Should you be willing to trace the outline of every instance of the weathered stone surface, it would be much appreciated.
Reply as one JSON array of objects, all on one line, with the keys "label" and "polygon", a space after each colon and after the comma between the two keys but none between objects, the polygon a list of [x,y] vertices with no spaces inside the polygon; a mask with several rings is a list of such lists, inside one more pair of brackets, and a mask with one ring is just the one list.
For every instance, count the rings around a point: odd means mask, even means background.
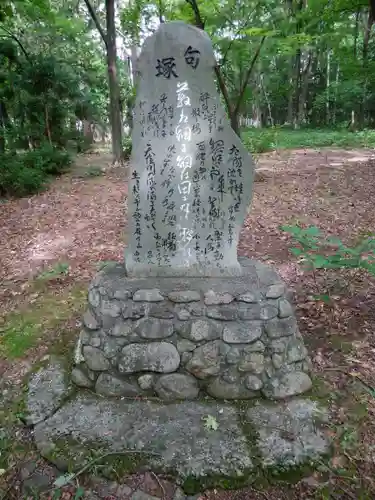
[{"label": "weathered stone surface", "polygon": [[131,320],[127,320],[123,321],[121,319],[117,321],[116,321],[115,325],[110,329],[108,333],[110,336],[119,337],[128,337],[132,331],[134,326],[134,324]]},{"label": "weathered stone surface", "polygon": [[148,371],[162,373],[170,373],[176,370],[180,363],[180,356],[174,345],[166,342],[153,342],[149,344],[133,344],[126,346],[123,348],[119,357],[119,369],[120,373],[132,373],[144,371]]},{"label": "weathered stone surface", "polygon": [[244,381],[245,387],[252,391],[257,391],[261,389],[263,385],[263,384],[262,380],[258,377],[254,375],[249,375],[245,377]]},{"label": "weathered stone surface", "polygon": [[223,334],[223,340],[228,343],[234,344],[239,343],[244,344],[253,342],[259,338],[260,338],[263,332],[262,325],[261,321],[251,321],[247,322],[234,322],[230,324],[225,324]]},{"label": "weathered stone surface", "polygon": [[148,311],[148,304],[144,304],[130,303],[125,306],[122,310],[122,317],[125,319],[137,320],[145,316]]},{"label": "weathered stone surface", "polygon": [[185,309],[179,309],[181,310],[177,310],[177,318],[181,321],[186,321],[190,319],[191,315],[189,311]]},{"label": "weathered stone surface", "polygon": [[185,352],[181,354],[181,365],[185,365],[191,360],[192,356],[192,352]]},{"label": "weathered stone surface", "polygon": [[226,362],[229,364],[237,364],[243,354],[243,347],[242,349],[238,347],[231,347],[226,356]]},{"label": "weathered stone surface", "polygon": [[308,374],[300,371],[286,373],[279,377],[275,377],[267,381],[262,391],[265,396],[272,399],[282,399],[296,395],[302,394],[310,389],[312,385],[312,382]]},{"label": "weathered stone surface", "polygon": [[240,382],[241,373],[237,370],[237,367],[230,367],[225,371],[221,373],[221,379],[228,383],[232,384],[237,383],[239,384]]},{"label": "weathered stone surface", "polygon": [[152,374],[145,374],[138,377],[137,381],[141,389],[145,390],[149,390],[153,388],[155,379],[155,376]]},{"label": "weathered stone surface", "polygon": [[155,391],[159,397],[165,400],[188,399],[194,399],[198,396],[199,390],[198,383],[194,377],[183,374],[177,374],[162,375],[157,381],[155,385]]},{"label": "weathered stone surface", "polygon": [[285,292],[285,288],[284,284],[274,284],[269,287],[266,293],[266,298],[271,299],[276,299],[282,296]]},{"label": "weathered stone surface", "polygon": [[220,367],[222,359],[221,341],[216,340],[216,341],[209,342],[197,348],[193,351],[193,356],[186,366],[187,370],[199,379],[205,379],[213,375],[217,375],[220,371]]},{"label": "weathered stone surface", "polygon": [[259,296],[255,293],[251,292],[247,292],[243,294],[241,294],[235,299],[240,302],[251,303],[257,303],[259,300]]},{"label": "weathered stone surface", "polygon": [[53,357],[46,366],[33,373],[28,382],[28,390],[26,404],[25,421],[27,425],[34,425],[49,417],[55,410],[59,408],[61,404],[71,391],[71,387],[68,382],[67,374],[62,360]]},{"label": "weathered stone surface", "polygon": [[169,293],[168,297],[170,301],[174,302],[175,303],[188,303],[196,301],[200,301],[201,297],[200,293],[196,291],[191,291],[188,290],[184,291],[177,291]]},{"label": "weathered stone surface", "polygon": [[111,375],[107,373],[101,373],[98,378],[96,382],[95,389],[97,393],[106,396],[120,396],[135,397],[139,394],[139,390],[131,384],[125,381]]},{"label": "weathered stone surface", "polygon": [[90,369],[94,371],[105,371],[109,368],[110,364],[108,360],[104,354],[100,349],[90,346],[83,346],[83,354],[85,361]]},{"label": "weathered stone surface", "polygon": [[96,308],[100,306],[100,303],[101,299],[100,294],[97,288],[91,288],[88,293],[88,301],[90,305],[94,308]]},{"label": "weathered stone surface", "polygon": [[132,297],[130,290],[121,289],[117,289],[119,290],[115,290],[113,294],[114,299],[120,300],[121,301],[125,301]]},{"label": "weathered stone surface", "polygon": [[290,303],[287,299],[284,298],[279,300],[278,309],[278,316],[281,318],[286,318],[293,315],[293,309]]},{"label": "weathered stone surface", "polygon": [[185,322],[177,326],[176,325],[176,329],[181,336],[185,338],[194,342],[198,342],[202,341],[213,340],[220,338],[222,333],[223,327],[217,322],[211,321],[207,319],[203,318],[201,319],[197,319],[189,322]]},{"label": "weathered stone surface", "polygon": [[304,345],[302,341],[298,339],[293,339],[288,343],[287,352],[287,359],[288,363],[294,363],[299,361],[303,361],[307,356],[308,355],[307,350]]},{"label": "weathered stone surface", "polygon": [[251,399],[257,395],[253,391],[249,390],[244,386],[234,383],[235,384],[225,382],[224,379],[216,378],[208,385],[207,390],[208,394],[215,398],[232,400],[233,399]]},{"label": "weathered stone surface", "polygon": [[186,308],[190,313],[192,315],[196,317],[199,317],[205,315],[206,310],[205,306],[202,305],[197,303],[189,303],[191,304],[187,304]]},{"label": "weathered stone surface", "polygon": [[270,351],[274,353],[284,353],[288,342],[288,337],[284,337],[282,338],[273,339],[270,343],[269,346]]},{"label": "weathered stone surface", "polygon": [[218,305],[227,304],[231,303],[234,299],[234,298],[231,294],[227,293],[218,293],[212,290],[210,290],[204,294],[204,303],[207,305]]},{"label": "weathered stone surface", "polygon": [[92,330],[96,330],[101,327],[99,322],[93,313],[90,309],[87,309],[83,316],[83,324],[85,325],[87,329]]},{"label": "weathered stone surface", "polygon": [[[132,162],[133,172],[130,176],[128,205],[129,219],[134,218],[142,231],[130,231],[125,261],[128,276],[241,276],[242,270],[237,258],[237,248],[239,233],[251,201],[254,164],[251,157],[229,125],[213,76],[213,69],[216,63],[211,42],[205,31],[178,21],[161,24],[155,34],[145,41],[138,61],[139,79],[134,116]],[[144,117],[162,115],[164,119],[163,125],[158,118],[145,124]],[[173,56],[173,67],[166,67],[164,61]],[[175,205],[174,211],[165,206],[164,198]],[[208,174],[214,167],[219,174],[212,177]],[[183,56],[189,48],[198,52]],[[170,241],[175,242],[175,247],[164,243]],[[201,114],[191,114],[197,108]],[[212,211],[221,215],[213,217]],[[202,103],[202,93],[206,96]]]},{"label": "weathered stone surface", "polygon": [[75,384],[80,387],[88,388],[92,387],[93,383],[88,376],[84,371],[77,367],[74,367],[71,374],[72,382]]},{"label": "weathered stone surface", "polygon": [[[108,309],[111,302],[122,308],[122,317],[103,316],[100,306],[92,310],[98,321],[103,323],[99,330],[85,331],[80,335],[81,344],[75,350],[82,354],[84,347],[94,348],[95,360],[99,356],[99,365],[94,372],[94,383],[101,371],[122,379],[121,374],[135,374],[140,383],[133,382],[133,376],[123,380],[131,382],[138,391],[153,391],[158,375],[147,383],[147,377],[151,373],[178,373],[195,377],[203,394],[215,378],[229,386],[236,385],[243,390],[254,392],[259,380],[263,383],[262,392],[272,398],[288,393],[291,388],[285,387],[290,381],[297,392],[309,386],[310,378],[300,380],[298,373],[309,373],[308,356],[293,313],[286,318],[282,318],[290,304],[285,293],[279,298],[265,298],[266,294],[275,297],[284,286],[277,274],[267,266],[245,258],[240,258],[243,275],[235,277],[156,277],[139,278],[127,276],[122,266],[104,270],[93,281],[90,290],[97,290],[100,294],[100,305]],[[163,302],[134,302],[129,298],[139,293],[139,299],[151,298],[154,291],[164,298]],[[122,300],[113,298],[117,289],[126,291]],[[146,372],[144,382],[140,372]],[[101,364],[104,356],[105,370]]]},{"label": "weathered stone surface", "polygon": [[248,353],[257,352],[264,352],[266,348],[263,342],[259,340],[257,341],[244,347],[244,352]]},{"label": "weathered stone surface", "polygon": [[[268,286],[276,284],[282,284],[279,276],[275,270],[271,267],[259,261],[254,260],[251,263],[255,268],[257,275],[258,280],[257,280],[260,285],[264,286]],[[250,264],[248,261],[248,265]]]},{"label": "weathered stone surface", "polygon": [[164,305],[156,304],[152,304],[149,310],[149,316],[151,316],[160,319],[173,319],[175,315],[171,307]]},{"label": "weathered stone surface", "polygon": [[[78,467],[82,465],[81,453],[73,454],[69,440],[72,435],[80,443],[79,450],[85,449],[84,443],[100,442],[104,452],[119,452],[132,449],[145,451],[144,457],[150,467],[169,473],[173,471],[182,480],[190,476],[199,478],[210,475],[231,476],[236,477],[253,468],[248,445],[238,420],[236,409],[224,404],[217,403],[210,405],[191,401],[161,405],[146,401],[109,400],[81,395],[68,403],[45,422],[40,423],[33,431],[37,447],[43,456],[51,457],[56,451],[51,454],[53,445],[66,437],[68,446],[60,448],[68,451],[70,464],[73,455]],[[204,419],[209,414],[218,421],[218,429],[214,432],[204,426]],[[148,451],[156,455],[147,455]]]},{"label": "weathered stone surface", "polygon": [[88,344],[93,347],[100,347],[101,345],[101,337],[96,332],[95,334],[91,334],[89,340]]},{"label": "weathered stone surface", "polygon": [[244,372],[251,372],[255,374],[261,374],[264,370],[264,365],[265,359],[263,354],[254,352],[254,353],[246,354],[240,362],[238,366],[239,371]]},{"label": "weathered stone surface", "polygon": [[164,300],[163,296],[161,294],[159,289],[146,289],[142,290],[143,289],[136,291],[133,296],[133,301],[136,302],[142,301],[149,302],[159,302]]},{"label": "weathered stone surface", "polygon": [[[225,321],[230,321],[238,319],[239,316],[238,309],[234,303],[229,305],[225,305],[220,307],[210,306],[206,307],[206,313],[207,317],[214,319]],[[246,318],[240,318],[243,319],[248,319]]]},{"label": "weathered stone surface", "polygon": [[317,403],[308,399],[297,399],[275,406],[258,405],[251,408],[247,411],[247,417],[255,427],[259,436],[257,443],[262,455],[262,462],[264,466],[272,466],[279,465],[284,467],[298,465],[310,460],[316,459],[329,452],[330,443],[319,426],[319,420],[324,422],[327,418],[326,412],[320,409]]},{"label": "weathered stone surface", "polygon": [[177,342],[177,349],[179,353],[190,352],[194,350],[197,347],[195,343],[187,339],[178,339]]},{"label": "weathered stone surface", "polygon": [[284,357],[281,355],[276,353],[272,355],[272,363],[275,369],[280,369],[282,366],[284,361]]},{"label": "weathered stone surface", "polygon": [[251,304],[241,303],[237,305],[238,309],[238,313],[237,315],[239,319],[244,320],[260,320],[261,318],[261,308],[260,304],[256,303],[257,304]]},{"label": "weathered stone surface", "polygon": [[265,304],[261,307],[260,314],[259,318],[266,321],[275,318],[278,314],[278,308],[273,305],[268,303],[269,304]]},{"label": "weathered stone surface", "polygon": [[173,335],[174,329],[173,322],[169,320],[158,319],[156,318],[147,317],[139,320],[134,328],[134,332],[142,338],[151,340],[158,339],[164,339],[169,337]]},{"label": "weathered stone surface", "polygon": [[123,337],[118,337],[114,338],[107,338],[103,346],[103,351],[106,358],[111,359],[115,358],[119,353],[122,347],[127,343],[127,339]]},{"label": "weathered stone surface", "polygon": [[284,337],[294,335],[297,331],[297,325],[296,320],[294,317],[282,319],[276,318],[272,319],[265,323],[265,330],[267,334],[271,339],[276,338]]},{"label": "weathered stone surface", "polygon": [[118,302],[113,300],[102,300],[101,303],[101,307],[100,311],[102,316],[108,316],[111,318],[116,318],[120,316],[121,312],[121,308]]}]

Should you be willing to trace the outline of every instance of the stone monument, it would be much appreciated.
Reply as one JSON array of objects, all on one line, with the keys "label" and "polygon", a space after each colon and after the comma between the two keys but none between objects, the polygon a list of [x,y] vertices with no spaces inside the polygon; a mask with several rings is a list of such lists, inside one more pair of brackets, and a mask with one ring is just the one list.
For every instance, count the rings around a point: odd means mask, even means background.
[{"label": "stone monument", "polygon": [[139,84],[135,106],[131,179],[129,193],[129,221],[132,221],[125,261],[128,276],[227,276],[240,275],[242,271],[237,259],[237,245],[240,231],[251,200],[254,163],[237,136],[230,127],[216,89],[213,73],[215,62],[211,41],[205,32],[181,22],[165,24],[146,41],[138,62]]},{"label": "stone monument", "polygon": [[104,395],[155,395],[164,399],[194,399],[200,394],[226,399],[248,399],[260,395],[272,398],[283,398],[304,392],[310,388],[309,361],[285,287],[276,273],[265,265],[249,259],[237,259],[237,248],[239,233],[251,200],[254,165],[251,157],[229,125],[216,90],[213,74],[215,62],[211,41],[203,31],[181,22],[161,24],[158,31],[145,42],[138,66],[139,84],[135,109],[129,195],[129,244],[125,256],[125,268],[120,265],[97,276],[89,290],[89,308],[84,316],[84,325],[77,351],[78,366],[72,371],[75,382]]},{"label": "stone monument", "polygon": [[[60,466],[75,468],[92,462],[92,452],[118,454],[143,453],[148,467],[169,473],[173,471],[181,484],[201,482],[199,487],[214,486],[213,478],[234,477],[237,484],[251,482],[257,467],[294,467],[320,458],[329,450],[329,443],[317,422],[325,418],[317,403],[310,399],[290,398],[311,389],[310,361],[297,325],[288,290],[275,271],[256,260],[237,257],[238,238],[251,198],[254,163],[228,124],[213,79],[214,56],[210,40],[203,31],[180,22],[165,23],[145,42],[138,68],[140,79],[134,119],[132,167],[129,188],[129,242],[124,263],[104,268],[89,286],[88,305],[75,351],[71,379],[65,376],[60,362],[56,361],[35,373],[29,383],[27,424],[33,425],[36,444],[42,455]],[[225,400],[248,400],[240,406]],[[82,390],[73,393],[70,379]],[[286,401],[262,402],[262,397]]]}]

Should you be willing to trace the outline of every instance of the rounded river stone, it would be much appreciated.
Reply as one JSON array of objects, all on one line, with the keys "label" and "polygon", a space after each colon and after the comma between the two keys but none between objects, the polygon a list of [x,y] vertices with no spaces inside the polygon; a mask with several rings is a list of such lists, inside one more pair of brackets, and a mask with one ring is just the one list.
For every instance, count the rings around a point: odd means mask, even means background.
[{"label": "rounded river stone", "polygon": [[131,344],[123,348],[119,357],[119,369],[120,373],[133,373],[147,371],[162,373],[170,373],[176,371],[180,363],[180,356],[176,348],[173,344],[165,342],[152,342],[148,344]]},{"label": "rounded river stone", "polygon": [[198,396],[199,388],[197,381],[194,377],[182,374],[176,373],[174,374],[164,375],[160,377],[156,383],[154,388],[159,397],[165,400],[186,399],[194,399]]},{"label": "rounded river stone", "polygon": [[106,396],[123,396],[134,397],[139,394],[139,390],[129,383],[125,381],[111,375],[107,373],[101,373],[98,378],[95,387],[95,391],[99,394]]},{"label": "rounded river stone", "polygon": [[209,342],[197,348],[193,351],[193,356],[187,364],[186,369],[196,377],[200,379],[205,379],[213,375],[219,375],[221,363],[221,346],[222,342],[217,340],[218,341]]},{"label": "rounded river stone", "polygon": [[89,368],[94,371],[105,371],[109,369],[110,364],[108,360],[104,354],[100,349],[90,346],[83,346],[83,355],[86,362]]}]

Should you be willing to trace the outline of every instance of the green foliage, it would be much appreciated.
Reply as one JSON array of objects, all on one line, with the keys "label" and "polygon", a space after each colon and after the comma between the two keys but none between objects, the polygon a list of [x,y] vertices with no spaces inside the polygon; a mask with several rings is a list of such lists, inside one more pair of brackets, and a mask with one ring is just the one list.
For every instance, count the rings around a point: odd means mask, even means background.
[{"label": "green foliage", "polygon": [[46,184],[50,176],[60,175],[68,170],[72,161],[71,155],[64,150],[60,150],[48,144],[44,144],[38,149],[17,153],[0,153],[0,194],[8,196],[24,196],[35,193],[42,189]]},{"label": "green foliage", "polygon": [[356,132],[351,132],[345,129],[337,129],[333,130],[327,129],[306,129],[293,130],[283,127],[275,127],[262,129],[253,128],[245,130],[242,135],[242,141],[249,150],[254,153],[261,153],[276,149],[289,149],[310,148],[329,147],[352,148],[358,147],[371,148],[375,148],[375,131],[369,129]]},{"label": "green foliage", "polygon": [[103,169],[98,165],[93,165],[89,167],[80,175],[80,177],[85,178],[98,177],[103,175]]},{"label": "green foliage", "polygon": [[55,265],[50,269],[41,273],[38,277],[38,279],[45,280],[50,280],[55,279],[61,276],[67,275],[69,271],[69,264],[67,263],[58,263]]},{"label": "green foliage", "polygon": [[132,141],[131,137],[124,137],[122,141],[123,146],[123,150],[124,158],[126,159],[130,158],[131,153],[132,149]]},{"label": "green foliage", "polygon": [[375,276],[375,235],[370,234],[363,237],[353,246],[347,246],[339,239],[335,237],[326,237],[320,233],[319,228],[312,226],[305,228],[296,225],[294,226],[281,226],[281,229],[291,235],[298,246],[291,248],[291,252],[309,269],[361,269],[366,271]]}]

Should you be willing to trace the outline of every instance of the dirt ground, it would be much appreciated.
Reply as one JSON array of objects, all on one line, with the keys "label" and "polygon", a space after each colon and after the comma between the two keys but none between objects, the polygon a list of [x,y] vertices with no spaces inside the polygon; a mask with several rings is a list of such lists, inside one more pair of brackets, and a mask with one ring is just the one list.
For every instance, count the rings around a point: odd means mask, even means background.
[{"label": "dirt ground", "polygon": [[[295,294],[300,328],[312,356],[319,394],[332,411],[329,432],[334,442],[331,461],[308,478],[295,485],[275,486],[257,492],[251,489],[234,492],[207,492],[202,498],[224,500],[228,499],[339,498],[375,499],[375,280],[364,274],[352,271],[306,272],[288,250],[293,242],[279,227],[284,224],[316,225],[326,234],[335,235],[347,243],[355,242],[366,233],[374,231],[375,155],[372,150],[319,149],[311,150],[277,151],[256,157],[258,170],[263,174],[259,182],[255,182],[253,201],[240,236],[239,253],[273,264]],[[0,414],[0,447],[2,430],[8,425],[17,434],[13,442],[25,440],[24,431],[10,415],[11,400],[21,386],[23,376],[38,359],[57,344],[71,345],[76,337],[87,285],[103,261],[121,260],[126,239],[126,186],[124,169],[111,169],[109,152],[97,151],[79,158],[72,173],[54,181],[48,190],[32,197],[0,203],[1,248],[0,253],[0,367],[3,410]],[[20,453],[10,446],[7,455],[0,449],[0,472],[9,498],[18,498],[21,465],[32,452],[32,445]],[[313,298],[317,294],[329,294],[332,301],[328,304]],[[68,490],[66,498],[75,497]]]}]

